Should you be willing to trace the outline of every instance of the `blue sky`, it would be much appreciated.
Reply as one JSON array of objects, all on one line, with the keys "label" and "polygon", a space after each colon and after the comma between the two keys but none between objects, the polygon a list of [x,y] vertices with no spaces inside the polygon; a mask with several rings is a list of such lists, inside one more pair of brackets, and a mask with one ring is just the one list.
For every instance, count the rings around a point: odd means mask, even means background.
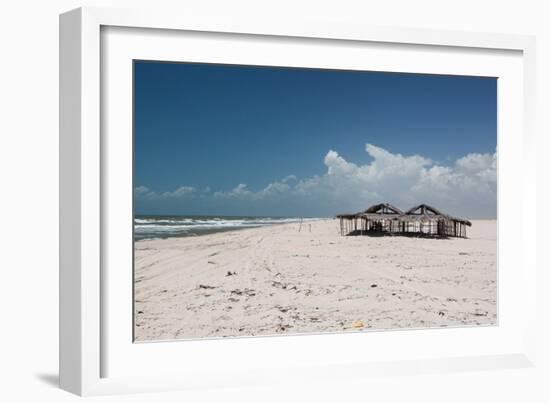
[{"label": "blue sky", "polygon": [[[378,200],[399,203],[431,201],[442,209],[470,217],[493,217],[496,213],[496,170],[493,162],[496,157],[496,79],[489,78],[221,65],[145,62],[134,62],[135,96],[135,208],[137,214],[294,215],[326,216],[348,209],[361,209]],[[438,193],[445,191],[475,192],[481,190],[477,200],[444,200]],[[335,194],[344,191],[351,192],[354,202]],[[341,160],[351,165],[336,174],[335,164],[342,168]],[[433,184],[434,173],[441,175],[445,169],[450,170]],[[268,186],[281,184],[274,193]],[[413,157],[423,158],[410,166],[413,161]],[[376,149],[382,150],[389,155],[377,153]]]}]

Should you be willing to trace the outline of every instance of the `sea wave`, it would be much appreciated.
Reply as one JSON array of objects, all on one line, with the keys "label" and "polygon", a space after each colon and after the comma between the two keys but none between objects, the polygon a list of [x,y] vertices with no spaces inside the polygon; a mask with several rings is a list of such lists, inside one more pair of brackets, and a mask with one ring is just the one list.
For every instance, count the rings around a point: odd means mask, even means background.
[{"label": "sea wave", "polygon": [[198,235],[205,233],[209,233],[234,229],[259,227],[280,224],[306,222],[320,219],[318,218],[306,218],[286,217],[282,218],[274,217],[191,217],[187,216],[173,217],[147,217],[139,216],[134,219],[134,235],[138,239],[179,236]]}]

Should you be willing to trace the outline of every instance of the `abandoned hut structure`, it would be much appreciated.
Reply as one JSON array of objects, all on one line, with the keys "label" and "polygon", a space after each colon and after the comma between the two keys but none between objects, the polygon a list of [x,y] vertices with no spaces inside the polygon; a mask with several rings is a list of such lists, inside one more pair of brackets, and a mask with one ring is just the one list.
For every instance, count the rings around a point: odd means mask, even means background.
[{"label": "abandoned hut structure", "polygon": [[347,234],[352,235],[365,234],[368,232],[383,232],[385,231],[392,232],[396,231],[395,225],[398,224],[396,219],[404,214],[404,212],[388,203],[382,203],[370,207],[365,211],[353,214],[341,214],[336,217],[340,219],[340,233],[343,235]]},{"label": "abandoned hut structure", "polygon": [[382,203],[371,206],[367,210],[353,214],[341,214],[336,216],[340,222],[340,234],[345,235],[363,235],[378,234],[415,235],[442,237],[459,237],[466,238],[466,227],[471,226],[471,222],[467,220],[450,216],[428,205],[424,204],[414,207],[404,212],[388,203]]}]

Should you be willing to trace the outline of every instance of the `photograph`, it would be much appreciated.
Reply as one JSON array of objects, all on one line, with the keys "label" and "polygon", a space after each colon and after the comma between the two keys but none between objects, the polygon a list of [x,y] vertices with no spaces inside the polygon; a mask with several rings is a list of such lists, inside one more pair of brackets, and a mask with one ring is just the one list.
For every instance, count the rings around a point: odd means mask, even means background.
[{"label": "photograph", "polygon": [[262,66],[133,60],[133,225],[133,309],[133,342],[138,342],[488,326],[498,325],[497,212],[497,77],[491,77],[274,66]]}]

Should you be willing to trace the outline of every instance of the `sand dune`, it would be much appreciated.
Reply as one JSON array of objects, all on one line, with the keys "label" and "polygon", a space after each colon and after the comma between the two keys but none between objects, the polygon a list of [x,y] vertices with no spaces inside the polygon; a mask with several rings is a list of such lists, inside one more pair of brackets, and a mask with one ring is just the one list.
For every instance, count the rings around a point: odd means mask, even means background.
[{"label": "sand dune", "polygon": [[135,341],[321,332],[362,331],[372,329],[409,328],[495,324],[497,312],[496,221],[474,221],[468,232],[468,239],[430,239],[395,236],[373,237],[366,236],[346,237],[339,236],[337,220],[325,220],[303,225],[299,232],[299,224],[286,224],[193,237],[140,241],[135,243]]}]

